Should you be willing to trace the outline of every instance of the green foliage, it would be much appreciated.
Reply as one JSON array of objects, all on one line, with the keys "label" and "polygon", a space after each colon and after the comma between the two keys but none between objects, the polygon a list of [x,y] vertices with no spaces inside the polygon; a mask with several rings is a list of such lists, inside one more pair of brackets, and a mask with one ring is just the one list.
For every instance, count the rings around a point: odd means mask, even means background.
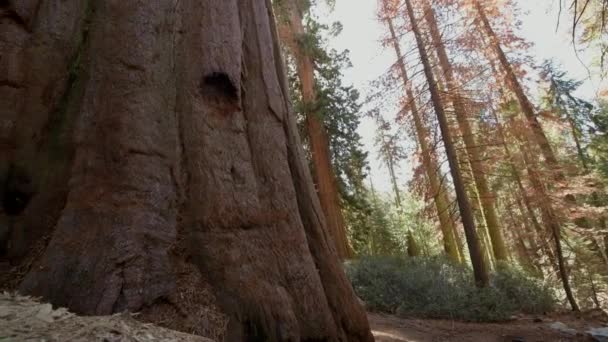
[{"label": "green foliage", "polygon": [[379,257],[367,257],[346,264],[346,271],[357,293],[366,303],[369,309],[406,316],[465,320],[466,321],[498,321],[507,320],[516,313],[539,314],[553,310],[555,302],[551,291],[521,270],[510,267],[502,266],[492,275],[490,288],[477,289],[472,282],[471,270],[438,257],[428,258],[423,257],[411,258]]},{"label": "green foliage", "polygon": [[[356,196],[356,208],[351,201],[345,203],[345,213],[350,241],[356,256],[402,256],[412,252],[427,256],[439,253],[441,247],[435,227],[421,213],[423,204],[405,192],[404,205],[400,207],[396,206],[392,200],[369,191],[365,190]],[[414,240],[417,251],[411,250]]]},{"label": "green foliage", "polygon": [[577,149],[578,157],[583,164],[584,168],[587,168],[587,153],[586,148],[589,142],[589,136],[584,128],[589,126],[591,122],[591,117],[594,107],[591,103],[574,95],[583,82],[568,78],[566,72],[561,70],[551,61],[545,61],[542,67],[541,75],[548,84],[543,100],[545,107],[559,116],[561,120],[567,124],[569,133],[574,140]]},{"label": "green foliage", "polygon": [[591,131],[592,136],[590,146],[590,153],[594,166],[603,177],[608,181],[608,102],[600,102],[599,106],[594,112],[592,116],[593,127]]},{"label": "green foliage", "polygon": [[558,111],[560,115],[566,116],[569,112],[577,119],[577,123],[584,125],[588,123],[590,113],[593,108],[592,104],[585,100],[575,96],[574,94],[584,82],[575,80],[567,77],[567,73],[559,69],[552,60],[548,60],[543,63],[541,73],[542,78],[549,84],[544,97],[545,105]]},{"label": "green foliage", "polygon": [[601,245],[597,237],[587,235],[570,233],[564,240],[565,245],[576,257],[572,260],[573,266],[570,271],[571,280],[576,293],[577,298],[582,309],[590,309],[600,307],[605,304],[606,293],[608,295],[608,275]]},{"label": "green foliage", "polygon": [[379,255],[405,255],[406,251],[404,245],[400,243],[401,239],[398,231],[399,229],[391,213],[392,208],[391,204],[375,194],[364,190],[364,192],[352,197],[350,201],[345,201],[344,211],[349,235],[349,239],[356,255],[360,256]]},{"label": "green foliage", "polygon": [[[310,15],[305,19],[306,25],[306,34],[298,37],[299,46],[314,60],[316,101],[312,103],[303,101],[300,91],[300,81],[297,74],[295,59],[288,57],[288,77],[290,84],[291,97],[298,120],[299,128],[304,139],[305,149],[308,142],[305,122],[308,115],[314,115],[323,121],[328,136],[331,160],[334,173],[337,178],[338,187],[348,226],[370,226],[374,220],[379,219],[370,217],[373,210],[372,205],[366,197],[366,191],[363,184],[366,176],[367,160],[368,153],[364,151],[361,137],[357,131],[361,118],[359,92],[351,86],[344,84],[342,80],[342,70],[351,66],[347,51],[340,52],[333,50],[328,51],[324,48],[325,43],[324,36],[338,34],[342,26],[337,22],[331,27],[319,24]],[[353,244],[357,245],[359,241],[369,234],[358,232],[359,236]],[[392,248],[388,243],[387,248]]]},{"label": "green foliage", "polygon": [[367,159],[368,153],[364,151],[361,137],[357,131],[361,117],[358,91],[352,87],[343,85],[341,70],[349,65],[347,52],[339,53],[333,51],[329,54],[330,58],[325,64],[318,64],[317,91],[319,111],[323,114],[323,121],[328,133],[332,162],[337,177],[342,198],[346,201],[353,201],[363,186],[363,182],[366,176]]},{"label": "green foliage", "polygon": [[499,263],[491,281],[492,286],[501,293],[505,294],[515,305],[515,309],[525,313],[540,313],[550,311],[555,303],[555,299],[552,293],[535,278],[533,277],[523,269],[506,263]]}]

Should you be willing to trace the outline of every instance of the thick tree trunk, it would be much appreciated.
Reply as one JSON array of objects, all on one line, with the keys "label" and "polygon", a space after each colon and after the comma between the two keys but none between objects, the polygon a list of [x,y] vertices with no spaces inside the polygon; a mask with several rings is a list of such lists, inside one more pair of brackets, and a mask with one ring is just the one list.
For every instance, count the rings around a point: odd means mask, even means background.
[{"label": "thick tree trunk", "polygon": [[463,98],[461,94],[462,88],[456,79],[439,30],[434,11],[429,1],[425,0],[423,4],[423,8],[427,25],[428,25],[433,45],[439,60],[439,65],[447,83],[447,90],[448,98],[453,105],[454,111],[466,149],[472,172],[475,185],[479,194],[480,201],[488,231],[491,241],[494,254],[497,260],[508,260],[508,254],[499,220],[495,206],[495,195],[491,191],[486,178],[484,167],[482,161],[483,147],[475,141],[475,137],[466,112]]},{"label": "thick tree trunk", "polygon": [[473,5],[479,16],[482,31],[486,35],[489,40],[490,47],[498,59],[501,66],[506,76],[506,86],[513,92],[526,119],[529,127],[532,132],[535,143],[538,145],[546,161],[555,173],[558,178],[563,178],[563,174],[558,169],[559,165],[558,161],[539,121],[535,113],[534,107],[525,92],[503,50],[501,44],[488,19],[484,8],[479,0],[473,0]]},{"label": "thick tree trunk", "polygon": [[309,54],[301,48],[300,39],[306,33],[302,23],[302,15],[298,7],[297,1],[289,0],[282,9],[284,10],[281,29],[281,37],[289,48],[296,62],[297,73],[300,81],[302,98],[309,112],[305,113],[307,131],[309,139],[313,166],[313,175],[321,205],[327,221],[327,228],[335,243],[337,252],[341,259],[347,259],[353,257],[353,252],[348,242],[345,220],[342,211],[336,177],[331,162],[328,135],[322,119],[322,115],[314,109],[317,101],[315,86],[314,66],[313,61]]},{"label": "thick tree trunk", "polygon": [[406,98],[414,123],[416,138],[419,144],[422,157],[422,161],[429,185],[430,191],[433,196],[436,209],[443,238],[445,252],[450,259],[458,263],[462,263],[463,259],[456,242],[456,228],[453,219],[450,214],[449,205],[449,201],[447,197],[448,191],[444,183],[440,181],[439,172],[440,168],[432,157],[431,149],[428,145],[428,139],[429,133],[423,122],[419,112],[415,96],[413,92],[401,50],[394,27],[392,19],[387,16],[386,21],[391,35],[391,39],[397,56],[397,64],[400,76],[404,84],[406,91]]},{"label": "thick tree trunk", "polygon": [[431,100],[437,116],[443,141],[444,143],[457,198],[462,221],[466,236],[474,272],[475,280],[477,286],[483,287],[487,286],[489,282],[488,271],[482,256],[474,219],[469,200],[467,196],[451,135],[448,125],[446,114],[442,104],[440,94],[433,73],[414,11],[410,0],[405,0],[406,8],[406,14],[410,21],[415,37],[418,49],[431,95]]},{"label": "thick tree trunk", "polygon": [[179,327],[181,321],[194,321],[192,329],[203,334],[202,310],[216,310],[229,318],[226,340],[291,340],[372,341],[367,320],[347,280],[325,230],[325,223],[300,146],[294,119],[290,113],[270,1],[243,0],[211,1],[65,1],[3,1],[1,10],[13,13],[0,21],[0,85],[0,99],[15,99],[2,109],[2,117],[12,133],[10,154],[0,153],[0,165],[20,177],[1,175],[6,183],[28,202],[21,211],[10,214],[24,239],[10,238],[9,257],[28,271],[18,286],[19,290],[86,314],[108,314],[125,310],[140,311],[154,321],[163,311],[170,327]]}]

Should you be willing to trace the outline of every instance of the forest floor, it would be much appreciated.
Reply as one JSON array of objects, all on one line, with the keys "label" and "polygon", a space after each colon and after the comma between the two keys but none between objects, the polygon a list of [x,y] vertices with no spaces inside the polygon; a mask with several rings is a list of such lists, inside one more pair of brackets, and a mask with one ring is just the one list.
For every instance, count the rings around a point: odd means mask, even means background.
[{"label": "forest floor", "polygon": [[[412,319],[404,319],[388,315],[370,313],[368,316],[372,330],[377,342],[433,342],[448,341],[471,342],[522,342],[597,341],[586,333],[588,329],[606,327],[608,322],[605,317],[592,313],[575,316],[571,314],[566,314],[538,317],[520,317],[506,323],[468,323],[446,320]],[[569,333],[552,328],[556,323],[573,330]]]},{"label": "forest floor", "polygon": [[213,342],[209,339],[170,330],[150,324],[146,324],[138,321],[130,314],[120,314],[109,316],[78,316],[63,308],[53,309],[52,305],[38,302],[29,297],[0,292],[0,341],[4,342],[15,341],[129,341],[152,342],[170,341],[181,342]]}]

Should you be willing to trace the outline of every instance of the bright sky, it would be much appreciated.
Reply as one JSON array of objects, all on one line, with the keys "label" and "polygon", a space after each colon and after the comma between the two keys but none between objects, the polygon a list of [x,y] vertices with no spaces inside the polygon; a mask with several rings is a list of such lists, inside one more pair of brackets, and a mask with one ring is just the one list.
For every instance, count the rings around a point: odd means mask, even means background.
[{"label": "bright sky", "polygon": [[[339,21],[343,24],[343,33],[331,41],[330,46],[338,50],[348,49],[354,67],[344,71],[345,81],[355,86],[365,96],[371,82],[387,71],[396,58],[393,51],[382,48],[379,42],[385,28],[375,19],[377,0],[337,0],[335,10],[328,18],[328,22]],[[568,32],[569,18],[564,14],[559,32],[556,32],[558,13],[558,6],[551,6],[557,1],[551,0],[516,0],[524,14],[521,36],[534,44],[529,52],[539,65],[544,59],[553,58],[566,69],[571,77],[578,79],[588,78],[588,72],[577,58],[572,46]],[[375,187],[383,191],[391,191],[387,169],[378,158],[374,144],[375,124],[366,118],[359,127],[366,148],[370,153],[371,176]],[[592,98],[599,86],[597,79],[586,82],[581,89],[579,96]],[[405,185],[411,175],[412,167],[409,161],[401,164],[399,172],[401,184]]]}]

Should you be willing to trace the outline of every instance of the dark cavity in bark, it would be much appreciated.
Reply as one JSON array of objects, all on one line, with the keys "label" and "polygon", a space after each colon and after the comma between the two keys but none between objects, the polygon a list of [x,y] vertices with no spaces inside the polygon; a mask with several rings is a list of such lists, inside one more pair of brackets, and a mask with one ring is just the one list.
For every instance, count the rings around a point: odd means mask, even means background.
[{"label": "dark cavity in bark", "polygon": [[32,183],[30,177],[23,171],[11,164],[6,178],[3,191],[2,202],[2,206],[7,216],[17,216],[23,212],[27,206],[34,192],[32,188]]},{"label": "dark cavity in bark", "polygon": [[228,100],[236,102],[238,99],[238,95],[237,90],[230,78],[226,73],[222,72],[213,72],[203,77],[200,86],[200,90],[202,95],[209,98],[216,97],[222,97]]}]

